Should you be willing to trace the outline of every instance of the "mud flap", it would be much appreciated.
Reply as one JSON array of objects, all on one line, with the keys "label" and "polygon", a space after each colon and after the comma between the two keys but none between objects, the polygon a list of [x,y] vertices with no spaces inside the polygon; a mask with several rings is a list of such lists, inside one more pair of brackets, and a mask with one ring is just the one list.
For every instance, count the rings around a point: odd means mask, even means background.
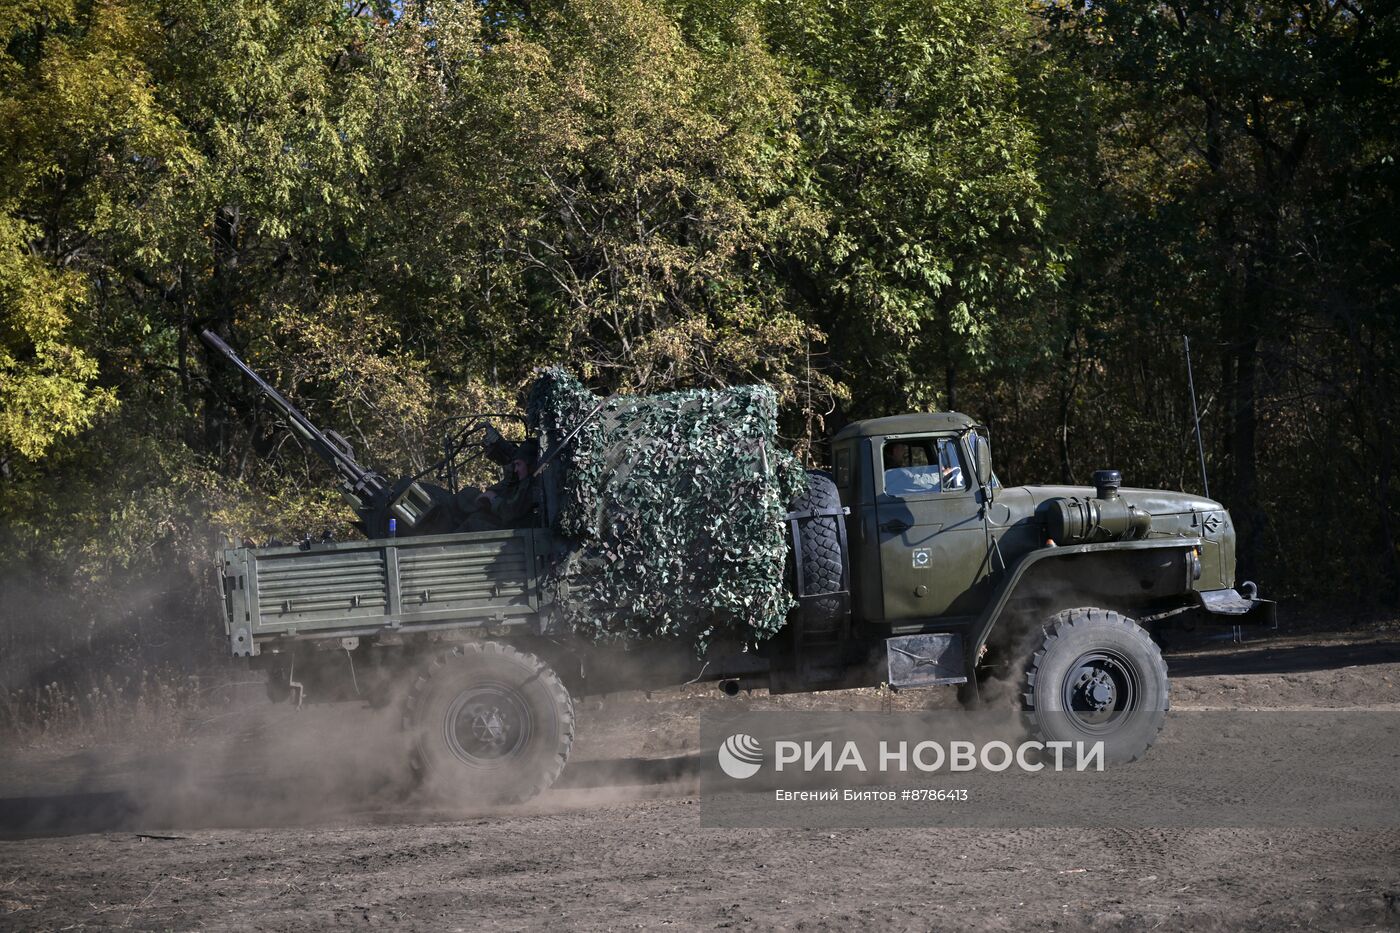
[{"label": "mud flap", "polygon": [[920,687],[966,683],[965,669],[961,634],[952,633],[910,635],[886,639],[888,672],[887,681],[891,687]]}]

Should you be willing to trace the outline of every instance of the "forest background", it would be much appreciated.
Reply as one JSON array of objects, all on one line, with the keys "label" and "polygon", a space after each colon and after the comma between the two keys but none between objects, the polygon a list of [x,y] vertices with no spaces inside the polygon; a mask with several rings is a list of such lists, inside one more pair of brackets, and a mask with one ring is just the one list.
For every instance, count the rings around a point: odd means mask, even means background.
[{"label": "forest background", "polygon": [[1001,0],[613,0],[356,3],[343,0],[5,0],[0,22],[0,688],[131,684],[220,662],[212,564],[220,536],[293,539],[349,524],[329,474],[196,338],[211,327],[323,425],[341,430],[372,465],[391,475],[429,466],[451,419],[475,411],[514,411],[536,366],[563,363],[603,394],[767,381],[780,393],[784,438],[810,462],[821,463],[824,438],[849,420],[913,410],[962,409],[989,425],[1003,482],[1086,482],[1094,468],[1121,468],[1127,484],[1201,490],[1181,336],[1190,336],[1211,492],[1233,511],[1242,573],[1278,599],[1351,611],[1400,602],[1396,410],[1400,408],[1399,19],[1393,3],[1098,0],[1092,3]]}]

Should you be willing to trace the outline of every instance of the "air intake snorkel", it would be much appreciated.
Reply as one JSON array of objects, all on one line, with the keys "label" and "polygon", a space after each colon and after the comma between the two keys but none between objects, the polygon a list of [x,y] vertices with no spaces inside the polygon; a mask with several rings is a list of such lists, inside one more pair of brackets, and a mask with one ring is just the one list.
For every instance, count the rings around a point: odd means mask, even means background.
[{"label": "air intake snorkel", "polygon": [[1134,540],[1145,537],[1151,529],[1151,515],[1126,502],[1120,495],[1121,473],[1116,470],[1099,470],[1094,473],[1092,479],[1095,489],[1095,498],[1070,497],[1051,500],[1045,504],[1047,529],[1050,538],[1060,544],[1078,544],[1120,540]]},{"label": "air intake snorkel", "polygon": [[1118,499],[1121,485],[1121,472],[1117,470],[1098,470],[1093,473],[1092,482],[1095,488],[1097,497],[1101,500]]}]

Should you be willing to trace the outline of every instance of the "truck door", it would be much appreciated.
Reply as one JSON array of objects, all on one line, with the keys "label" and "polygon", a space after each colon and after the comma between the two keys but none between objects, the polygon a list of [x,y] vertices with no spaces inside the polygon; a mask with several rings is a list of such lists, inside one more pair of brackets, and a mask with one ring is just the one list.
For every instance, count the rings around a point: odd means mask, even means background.
[{"label": "truck door", "polygon": [[876,490],[877,528],[886,621],[896,623],[955,614],[971,600],[969,591],[986,573],[986,540],[978,504],[974,470],[965,457],[957,434],[889,436],[871,447]]}]

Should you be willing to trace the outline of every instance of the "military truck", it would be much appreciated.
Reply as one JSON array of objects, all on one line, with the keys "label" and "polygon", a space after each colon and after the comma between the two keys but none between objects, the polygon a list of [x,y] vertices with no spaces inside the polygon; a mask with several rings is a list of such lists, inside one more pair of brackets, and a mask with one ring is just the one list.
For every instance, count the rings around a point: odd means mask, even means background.
[{"label": "military truck", "polygon": [[[1168,708],[1168,672],[1150,631],[1178,623],[1272,624],[1275,609],[1250,583],[1235,587],[1234,533],[1229,513],[1218,501],[1184,493],[1122,487],[1117,470],[1095,472],[1093,486],[1003,486],[994,472],[989,434],[972,417],[952,412],[906,414],[855,422],[830,438],[830,471],[810,471],[807,488],[786,514],[793,609],[780,633],[755,645],[717,639],[700,657],[687,646],[665,643],[593,644],[566,630],[546,579],[561,550],[551,531],[549,496],[525,526],[452,533],[439,519],[451,493],[413,476],[393,483],[359,465],[343,437],[320,430],[245,365],[221,339],[206,332],[204,341],[246,374],[303,438],[335,468],[367,539],[224,549],[219,559],[223,623],[234,655],[267,672],[271,693],[298,702],[328,700],[400,705],[415,767],[431,792],[469,801],[523,800],[551,786],[568,759],[574,731],[573,697],[709,681],[730,695],[756,687],[774,694],[888,685],[892,690],[955,685],[966,707],[985,702],[987,681],[1007,682],[1042,739],[1104,738],[1114,759],[1129,760],[1144,753],[1158,734]],[[550,439],[540,471],[571,437]]]}]

